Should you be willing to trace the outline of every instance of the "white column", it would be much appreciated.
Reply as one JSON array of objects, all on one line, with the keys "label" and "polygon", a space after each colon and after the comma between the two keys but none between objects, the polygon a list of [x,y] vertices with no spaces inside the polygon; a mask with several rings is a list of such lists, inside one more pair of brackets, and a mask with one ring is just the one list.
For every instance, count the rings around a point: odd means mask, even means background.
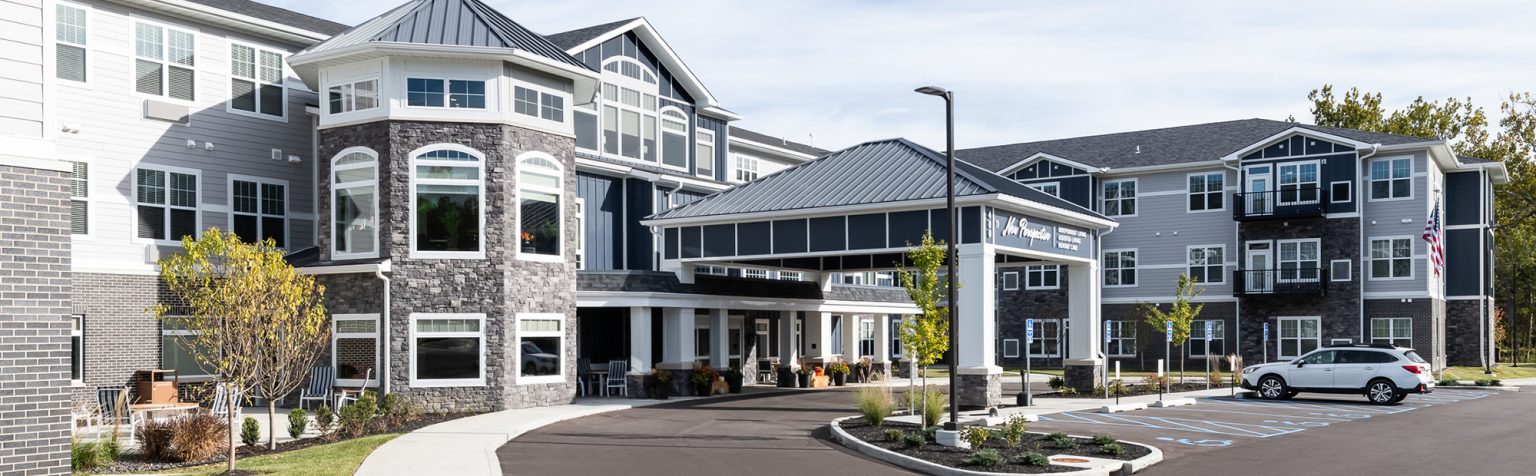
[{"label": "white column", "polygon": [[797,311],[781,311],[778,320],[778,356],[780,367],[798,368],[798,348],[795,338],[795,322],[797,318]]},{"label": "white column", "polygon": [[652,367],[652,307],[631,307],[629,315],[630,333],[630,374],[641,374],[648,373]]},{"label": "white column", "polygon": [[843,334],[842,338],[843,342],[842,349],[842,360],[851,364],[858,362],[861,355],[859,343],[860,341],[860,328],[863,319],[868,318],[868,315],[845,314],[843,318],[842,327]]},{"label": "white column", "polygon": [[891,341],[890,330],[890,319],[888,314],[876,314],[874,318],[875,331],[874,336],[875,342],[872,362],[876,364],[886,363],[890,361],[891,352],[890,345]]},{"label": "white column", "polygon": [[695,345],[695,316],[693,308],[664,308],[663,313],[663,361],[659,366],[663,368],[674,369],[692,369],[697,356]]},{"label": "white column", "polygon": [[710,333],[709,337],[710,357],[710,367],[719,370],[723,370],[729,367],[729,316],[726,309],[710,309]]},{"label": "white column", "polygon": [[1101,363],[1102,343],[1102,333],[1099,298],[1101,274],[1096,262],[1070,265],[1067,268],[1068,290],[1068,316],[1070,323],[1068,364],[1075,363],[1081,365],[1092,365]]},{"label": "white column", "polygon": [[951,329],[958,336],[957,365],[958,372],[964,374],[1001,374],[1001,368],[995,365],[995,253],[990,245],[982,244],[958,245],[957,280],[959,288],[956,292],[958,307],[957,321],[958,329]]},{"label": "white column", "polygon": [[803,330],[807,345],[805,351],[812,361],[824,363],[830,359],[830,349],[831,313],[819,312],[809,312]]}]

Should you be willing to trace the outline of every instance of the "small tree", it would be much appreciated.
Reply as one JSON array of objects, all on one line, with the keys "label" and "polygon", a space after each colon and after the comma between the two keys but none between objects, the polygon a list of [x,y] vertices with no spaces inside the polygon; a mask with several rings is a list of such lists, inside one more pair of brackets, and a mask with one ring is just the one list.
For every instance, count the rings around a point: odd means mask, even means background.
[{"label": "small tree", "polygon": [[[1203,293],[1204,289],[1199,287],[1197,281],[1191,278],[1186,273],[1181,273],[1178,280],[1176,294],[1169,311],[1164,311],[1154,304],[1142,304],[1142,311],[1145,316],[1145,322],[1150,325],[1159,333],[1166,333],[1167,322],[1173,324],[1172,344],[1179,349],[1181,366],[1180,383],[1183,384],[1185,370],[1184,347],[1190,337],[1190,332],[1193,320],[1201,313],[1204,304],[1192,305],[1191,300]],[[1172,356],[1168,356],[1171,364]]]},{"label": "small tree", "polygon": [[[243,243],[236,235],[211,228],[196,239],[183,237],[184,251],[159,260],[161,279],[184,306],[157,305],[153,310],[158,319],[171,321],[188,333],[178,338],[178,344],[219,379],[230,395],[244,395],[255,389],[268,398],[270,428],[275,421],[275,399],[294,391],[308,376],[308,372],[329,339],[329,328],[322,300],[324,289],[310,276],[298,274],[272,239],[256,244]],[[238,398],[230,398],[227,423],[232,433]],[[235,457],[233,445],[229,450],[228,469],[234,471]],[[268,447],[275,448],[275,438],[269,435]]]},{"label": "small tree", "polygon": [[898,276],[920,314],[903,320],[899,329],[904,353],[923,376],[923,406],[926,407],[927,369],[949,350],[949,336],[948,307],[940,307],[939,302],[944,296],[945,287],[939,283],[938,270],[944,263],[947,252],[944,242],[936,242],[930,231],[925,231],[921,244],[908,249],[907,256],[914,268],[898,267]]}]

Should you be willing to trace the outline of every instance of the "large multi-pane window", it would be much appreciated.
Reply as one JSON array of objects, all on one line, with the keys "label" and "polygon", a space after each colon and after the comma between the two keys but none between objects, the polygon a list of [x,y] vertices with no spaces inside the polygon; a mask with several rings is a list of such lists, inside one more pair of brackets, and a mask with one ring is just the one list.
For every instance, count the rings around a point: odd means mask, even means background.
[{"label": "large multi-pane window", "polygon": [[1404,279],[1413,277],[1413,254],[1412,238],[1406,237],[1396,237],[1392,238],[1374,238],[1370,240],[1370,279]]},{"label": "large multi-pane window", "polygon": [[1133,216],[1137,214],[1137,181],[1133,179],[1123,179],[1103,182],[1103,202],[1102,211],[1105,216]]},{"label": "large multi-pane window", "polygon": [[1057,319],[1042,319],[1036,318],[1033,322],[1033,338],[1028,346],[1028,353],[1030,357],[1061,357],[1060,339],[1061,321]]},{"label": "large multi-pane window", "polygon": [[139,93],[188,101],[195,100],[195,34],[189,31],[136,20],[134,24],[135,58],[135,90]]},{"label": "large multi-pane window", "polygon": [[611,58],[603,67],[603,80],[601,100],[603,124],[602,145],[604,153],[655,162],[658,127],[657,121],[658,99],[654,93],[658,84],[656,75],[647,67],[628,57]]},{"label": "large multi-pane window", "polygon": [[520,86],[514,86],[514,112],[525,115],[555,122],[565,122],[565,113],[564,98],[561,96]]},{"label": "large multi-pane window", "polygon": [[1320,274],[1320,241],[1315,239],[1306,240],[1278,240],[1279,255],[1277,259],[1277,266],[1279,273],[1277,282],[1318,282]]},{"label": "large multi-pane window", "polygon": [[563,224],[562,198],[563,184],[563,169],[554,158],[546,154],[531,152],[524,155],[517,163],[519,212],[517,218],[520,230],[519,257],[527,259],[541,257],[551,260],[562,260]]},{"label": "large multi-pane window", "polygon": [[378,253],[379,206],[378,202],[377,161],[373,151],[363,148],[353,148],[342,152],[333,162],[332,179],[333,226],[332,233],[334,259],[376,257]]},{"label": "large multi-pane window", "polygon": [[[1191,322],[1189,342],[1185,345],[1190,349],[1190,355],[1194,357],[1215,356],[1225,355],[1224,322],[1219,320],[1195,320]],[[1204,330],[1208,322],[1211,327],[1211,331],[1208,335]]]},{"label": "large multi-pane window", "polygon": [[1279,358],[1294,358],[1316,349],[1320,346],[1319,319],[1314,317],[1308,318],[1278,318],[1279,330],[1278,336],[1279,350]]},{"label": "large multi-pane window", "polygon": [[1103,260],[1104,272],[1104,286],[1137,286],[1137,250],[1111,250],[1104,252]]},{"label": "large multi-pane window", "polygon": [[1387,344],[1399,347],[1412,347],[1412,318],[1371,318],[1371,344]]},{"label": "large multi-pane window", "polygon": [[563,326],[565,314],[518,314],[518,331],[520,362],[518,375],[520,384],[554,382],[563,382],[563,353],[565,348]]},{"label": "large multi-pane window", "polygon": [[1060,283],[1061,265],[1043,265],[1039,266],[1030,266],[1026,268],[1026,289],[1039,289],[1043,290],[1052,289],[1059,289]]},{"label": "large multi-pane window", "polygon": [[1108,351],[1109,356],[1136,356],[1137,321],[1131,320],[1105,320],[1105,325],[1109,332]]},{"label": "large multi-pane window", "polygon": [[286,116],[286,88],[284,84],[283,53],[274,50],[236,43],[231,43],[231,91],[230,108],[235,111],[241,111],[279,119]]},{"label": "large multi-pane window", "polygon": [[1188,246],[1187,268],[1188,276],[1201,284],[1217,284],[1224,283],[1224,246]]},{"label": "large multi-pane window", "polygon": [[329,114],[337,114],[365,110],[376,108],[379,103],[377,78],[359,81],[351,81],[341,84],[331,86],[328,90]]},{"label": "large multi-pane window", "polygon": [[286,247],[287,226],[286,219],[286,181],[273,180],[250,177],[231,178],[230,189],[231,208],[230,212],[231,230],[244,241],[253,242],[273,240],[278,248]]},{"label": "large multi-pane window", "polygon": [[467,80],[424,78],[407,78],[407,105],[414,107],[437,107],[481,109],[486,108],[486,82],[482,80]]},{"label": "large multi-pane window", "polygon": [[1188,178],[1188,211],[1194,211],[1224,210],[1224,174],[1220,172],[1190,174]]},{"label": "large multi-pane window", "polygon": [[379,379],[379,370],[377,366],[380,349],[379,314],[338,314],[333,317],[331,345],[332,363],[336,370],[336,376],[339,384],[354,386],[362,385],[367,378],[376,383]]},{"label": "large multi-pane window", "polygon": [[696,174],[702,176],[713,178],[713,173],[715,161],[716,137],[715,132],[701,127],[696,132],[697,139],[695,152]]},{"label": "large multi-pane window", "polygon": [[184,321],[192,317],[169,317],[161,320],[161,339],[160,368],[177,370],[178,376],[183,379],[192,378],[208,378],[216,376],[216,371],[212,368],[197,360],[194,346],[198,345],[196,341],[197,331],[188,330]]},{"label": "large multi-pane window", "polygon": [[63,80],[81,82],[87,81],[87,58],[88,54],[87,37],[87,9],[78,6],[61,2],[55,5],[55,56],[56,78]]},{"label": "large multi-pane window", "polygon": [[686,168],[688,163],[688,118],[682,111],[676,108],[667,107],[661,111],[661,127],[662,131],[661,146],[662,165],[678,168]]},{"label": "large multi-pane window", "polygon": [[429,147],[413,155],[412,190],[414,197],[412,228],[415,255],[421,257],[439,257],[446,258],[483,256],[483,196],[482,159],[478,152],[443,145]]},{"label": "large multi-pane window", "polygon": [[190,171],[175,171],[167,169],[140,167],[135,172],[135,186],[137,229],[137,237],[158,240],[179,240],[185,236],[196,236],[199,230],[198,191],[199,175]]},{"label": "large multi-pane window", "polygon": [[474,386],[485,386],[484,365],[485,334],[483,314],[415,314],[410,317],[411,323],[410,349],[411,387]]},{"label": "large multi-pane window", "polygon": [[1301,162],[1295,163],[1278,164],[1277,169],[1278,174],[1277,189],[1279,194],[1278,199],[1279,204],[1306,203],[1317,203],[1319,199],[1319,162]]},{"label": "large multi-pane window", "polygon": [[1373,160],[1370,164],[1370,191],[1372,200],[1407,198],[1412,196],[1412,184],[1413,166],[1411,158],[1404,157]]},{"label": "large multi-pane window", "polygon": [[72,169],[69,179],[71,200],[71,233],[79,235],[89,234],[89,165],[84,162],[73,161],[69,162]]}]

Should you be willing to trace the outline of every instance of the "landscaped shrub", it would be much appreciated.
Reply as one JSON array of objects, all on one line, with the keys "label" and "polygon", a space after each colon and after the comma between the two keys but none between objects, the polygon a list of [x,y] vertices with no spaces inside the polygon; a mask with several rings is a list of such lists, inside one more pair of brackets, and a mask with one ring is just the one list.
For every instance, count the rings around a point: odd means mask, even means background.
[{"label": "landscaped shrub", "polygon": [[981,426],[972,426],[964,428],[960,432],[960,437],[969,444],[970,448],[974,450],[981,449],[987,441],[993,438],[993,432],[988,428]]},{"label": "landscaped shrub", "polygon": [[1225,382],[1223,373],[1219,371],[1213,371],[1206,376],[1211,386],[1222,386]]},{"label": "landscaped shrub", "polygon": [[1100,446],[1115,443],[1118,441],[1115,437],[1108,435],[1093,435],[1092,438],[1093,443]]},{"label": "landscaped shrub", "polygon": [[1040,453],[1034,452],[1027,452],[1014,459],[1015,463],[1019,465],[1040,467],[1049,466],[1050,464],[1048,457]]},{"label": "landscaped shrub", "polygon": [[1124,454],[1125,450],[1120,443],[1112,442],[1110,443],[1104,444],[1100,447],[1099,452],[1105,454],[1116,456],[1120,456]]},{"label": "landscaped shrub", "polygon": [[905,436],[905,432],[901,430],[897,429],[886,429],[883,433],[885,441],[892,442],[897,442],[901,440]]},{"label": "landscaped shrub", "polygon": [[1064,396],[1075,396],[1079,394],[1076,389],[1072,387],[1067,387],[1063,386],[1058,391],[1059,395]]},{"label": "landscaped shrub", "polygon": [[1478,379],[1473,382],[1477,386],[1488,386],[1493,382],[1489,379]]},{"label": "landscaped shrub", "polygon": [[920,447],[926,444],[929,440],[923,433],[917,432],[911,432],[905,434],[902,438],[903,445],[908,448],[913,448]]},{"label": "landscaped shrub", "polygon": [[1143,385],[1150,387],[1152,392],[1158,391],[1158,389],[1163,388],[1168,384],[1168,379],[1166,376],[1152,375],[1143,376]]},{"label": "landscaped shrub", "polygon": [[[947,402],[947,396],[936,387],[931,386],[921,391],[912,391],[906,392],[905,396],[908,407],[917,409],[923,416],[923,426],[928,427],[936,424],[942,419]],[[923,399],[926,394],[926,400]]]},{"label": "landscaped shrub", "polygon": [[316,422],[317,430],[324,436],[329,436],[335,428],[336,416],[332,409],[327,404],[322,404],[316,411]]},{"label": "landscaped shrub", "polygon": [[1441,386],[1455,386],[1460,384],[1456,379],[1449,378],[1439,380],[1438,385]]},{"label": "landscaped shrub", "polygon": [[340,432],[349,437],[359,437],[366,433],[376,413],[377,408],[374,398],[371,393],[364,393],[358,400],[342,407],[339,413],[339,422]]},{"label": "landscaped shrub", "polygon": [[303,435],[308,425],[308,420],[306,412],[301,408],[292,410],[288,416],[288,433],[291,438],[298,439]]},{"label": "landscaped shrub", "polygon": [[102,459],[100,444],[96,442],[76,441],[72,441],[71,446],[71,457],[72,469],[77,472],[93,470],[104,465]]},{"label": "landscaped shrub", "polygon": [[864,387],[859,389],[855,396],[859,413],[869,423],[875,426],[882,426],[884,420],[891,415],[895,407],[895,402],[888,388],[881,386],[876,387]]},{"label": "landscaped shrub", "polygon": [[1010,447],[1018,447],[1021,443],[1026,434],[1027,428],[1027,423],[1023,415],[1016,414],[1009,418],[1001,431],[1001,436],[1005,443]]},{"label": "landscaped shrub", "polygon": [[98,444],[101,452],[101,458],[109,465],[117,461],[121,455],[121,448],[116,432]]},{"label": "landscaped shrub", "polygon": [[1094,397],[1098,397],[1103,396],[1107,394],[1107,388],[1103,385],[1095,385],[1090,395]]},{"label": "landscaped shrub", "polygon": [[1063,433],[1058,432],[1048,435],[1047,437],[1053,444],[1054,447],[1060,449],[1073,449],[1077,447],[1078,443],[1076,439]]},{"label": "landscaped shrub", "polygon": [[1502,386],[1502,382],[1501,379],[1491,379],[1490,381],[1490,385],[1493,386]]},{"label": "landscaped shrub", "polygon": [[139,445],[138,451],[143,457],[152,461],[160,462],[169,461],[174,457],[173,442],[176,418],[168,419],[155,419],[151,418],[141,422],[135,432],[135,437]]},{"label": "landscaped shrub", "polygon": [[964,460],[963,464],[971,466],[988,467],[994,467],[1002,465],[1006,460],[997,449],[986,448],[977,450]]},{"label": "landscaped shrub", "polygon": [[1121,380],[1117,379],[1110,382],[1108,388],[1111,396],[1120,396],[1129,395],[1132,393],[1131,389]]},{"label": "landscaped shrub", "polygon": [[926,441],[937,442],[936,433],[940,427],[936,425],[923,428],[922,433]]},{"label": "landscaped shrub", "polygon": [[240,437],[243,444],[247,446],[254,446],[260,441],[260,423],[253,417],[244,417],[241,429]]},{"label": "landscaped shrub", "polygon": [[378,410],[380,414],[378,422],[383,426],[382,430],[398,428],[416,420],[421,412],[420,406],[414,402],[396,393],[391,393],[385,395],[380,401]]},{"label": "landscaped shrub", "polygon": [[225,451],[229,442],[228,428],[223,418],[207,414],[196,414],[175,418],[172,422],[172,431],[171,446],[175,458],[182,461],[193,462],[204,461]]},{"label": "landscaped shrub", "polygon": [[1048,379],[1048,386],[1054,390],[1060,390],[1065,387],[1065,382],[1063,377],[1059,376],[1053,376]]}]

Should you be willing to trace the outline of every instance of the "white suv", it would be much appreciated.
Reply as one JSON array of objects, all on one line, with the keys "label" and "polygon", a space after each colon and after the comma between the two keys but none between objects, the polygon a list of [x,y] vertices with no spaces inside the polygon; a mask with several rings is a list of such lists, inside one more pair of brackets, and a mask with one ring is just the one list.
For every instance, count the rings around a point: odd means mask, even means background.
[{"label": "white suv", "polygon": [[1436,383],[1431,379],[1429,364],[1411,349],[1378,344],[1331,346],[1315,350],[1289,362],[1275,362],[1243,368],[1242,388],[1254,391],[1263,399],[1289,399],[1299,392],[1362,394],[1375,404],[1388,404],[1400,402],[1410,393],[1431,393]]}]

